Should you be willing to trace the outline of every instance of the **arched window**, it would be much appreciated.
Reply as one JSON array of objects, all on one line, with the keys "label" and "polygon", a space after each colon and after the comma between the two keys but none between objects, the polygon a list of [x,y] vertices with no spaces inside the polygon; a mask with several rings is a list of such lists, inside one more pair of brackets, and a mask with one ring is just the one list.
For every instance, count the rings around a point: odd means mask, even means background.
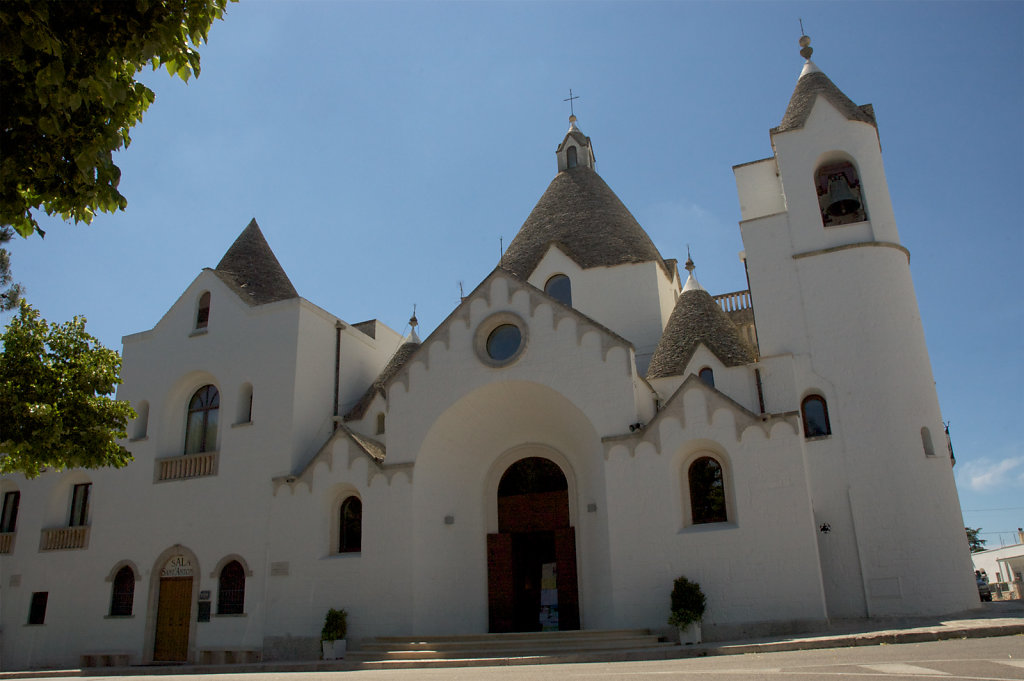
[{"label": "arched window", "polygon": [[197,309],[195,328],[198,330],[207,328],[209,319],[210,309],[210,292],[204,292],[200,297]]},{"label": "arched window", "polygon": [[242,614],[244,610],[245,578],[245,570],[237,560],[232,560],[223,567],[219,575],[218,588],[218,614]]},{"label": "arched window", "polygon": [[926,456],[935,456],[935,452],[932,439],[930,434],[930,430],[926,427],[922,427],[921,430],[922,445]]},{"label": "arched window", "polygon": [[339,519],[339,532],[338,553],[352,553],[361,551],[361,534],[362,504],[360,499],[355,496],[349,496],[340,504]]},{"label": "arched window", "polygon": [[815,394],[806,396],[801,404],[801,408],[805,437],[809,438],[830,435],[831,432],[826,401],[822,396]]},{"label": "arched window", "polygon": [[815,183],[823,225],[829,227],[864,221],[867,219],[859,178],[855,167],[848,161],[822,165],[815,173]]},{"label": "arched window", "polygon": [[132,615],[135,584],[135,575],[131,567],[123,566],[114,577],[109,615],[124,617]]},{"label": "arched window", "polygon": [[217,442],[217,430],[219,407],[219,393],[214,385],[206,385],[195,392],[189,403],[186,428],[185,449],[185,454],[215,451]]},{"label": "arched window", "polygon": [[700,457],[689,466],[688,475],[689,491],[693,524],[700,524],[722,522],[727,522],[725,490],[722,467],[716,460],[710,457]]},{"label": "arched window", "polygon": [[709,367],[705,367],[700,370],[698,375],[701,381],[710,387],[715,388],[715,382],[713,369]]},{"label": "arched window", "polygon": [[385,433],[386,420],[386,416],[384,412],[377,413],[376,422],[376,434],[381,434]]},{"label": "arched window", "polygon": [[567,161],[567,168],[573,168],[577,167],[578,162],[577,157],[577,148],[574,146],[569,146],[566,153]]},{"label": "arched window", "polygon": [[561,274],[556,274],[549,278],[546,283],[544,289],[545,293],[568,306],[572,306],[571,282],[568,276]]}]

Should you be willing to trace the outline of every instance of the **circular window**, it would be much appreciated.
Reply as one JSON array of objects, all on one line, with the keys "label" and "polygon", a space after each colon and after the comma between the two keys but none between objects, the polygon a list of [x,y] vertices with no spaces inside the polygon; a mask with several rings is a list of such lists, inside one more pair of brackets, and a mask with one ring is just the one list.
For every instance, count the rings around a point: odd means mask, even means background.
[{"label": "circular window", "polygon": [[529,332],[527,324],[519,315],[509,311],[502,311],[490,315],[477,326],[474,336],[474,349],[479,360],[485,365],[496,368],[507,366],[517,361],[524,351],[529,341]]},{"label": "circular window", "polygon": [[522,342],[522,334],[519,328],[512,324],[500,324],[487,336],[486,347],[487,355],[493,360],[501,362],[512,358],[518,351]]}]

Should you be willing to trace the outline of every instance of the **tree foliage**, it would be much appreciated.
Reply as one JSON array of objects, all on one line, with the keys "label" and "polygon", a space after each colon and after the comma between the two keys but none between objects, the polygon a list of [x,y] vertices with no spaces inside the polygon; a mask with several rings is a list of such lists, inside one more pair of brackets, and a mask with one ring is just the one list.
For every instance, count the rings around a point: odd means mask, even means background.
[{"label": "tree foliage", "polygon": [[985,544],[989,540],[981,539],[979,535],[982,528],[973,528],[965,527],[965,529],[971,553],[985,550]]},{"label": "tree foliage", "polygon": [[118,190],[121,173],[112,158],[112,153],[130,144],[129,132],[154,100],[154,92],[134,78],[145,65],[164,68],[186,81],[200,72],[200,57],[194,46],[205,42],[214,19],[222,18],[227,0],[125,0],[118,2],[74,0],[4,0],[0,5],[0,81],[3,91],[0,108],[0,226],[11,226],[22,236],[43,232],[32,212],[42,207],[47,214],[89,224],[96,212],[123,210],[128,203]]},{"label": "tree foliage", "polygon": [[10,269],[10,262],[9,253],[4,246],[11,238],[13,233],[9,227],[0,227],[0,311],[5,311],[13,309],[18,305],[22,291],[21,284],[14,283]]},{"label": "tree foliage", "polygon": [[48,324],[27,302],[21,301],[19,313],[2,333],[3,352],[0,356],[0,473],[21,472],[32,478],[47,468],[59,470],[72,467],[95,468],[107,466],[122,467],[132,460],[131,454],[116,440],[126,437],[126,424],[135,414],[129,404],[109,397],[118,383],[121,360],[117,352],[104,347],[85,331],[86,319],[79,317],[62,324]]}]

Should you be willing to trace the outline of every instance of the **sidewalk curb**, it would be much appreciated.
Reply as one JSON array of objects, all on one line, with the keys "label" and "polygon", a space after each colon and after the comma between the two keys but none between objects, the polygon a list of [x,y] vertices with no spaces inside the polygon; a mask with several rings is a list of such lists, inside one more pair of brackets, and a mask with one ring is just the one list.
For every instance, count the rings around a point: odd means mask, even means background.
[{"label": "sidewalk curb", "polygon": [[441,659],[426,661],[410,660],[386,662],[279,662],[215,665],[164,665],[0,672],[0,681],[9,679],[68,678],[104,676],[135,676],[348,671],[423,668],[510,666],[545,664],[566,664],[679,659],[848,647],[904,644],[956,639],[982,638],[1024,635],[1024,618],[1011,623],[982,626],[953,626],[901,631],[895,630],[802,638],[791,640],[750,643],[708,643],[682,647],[552,655],[466,659]]}]

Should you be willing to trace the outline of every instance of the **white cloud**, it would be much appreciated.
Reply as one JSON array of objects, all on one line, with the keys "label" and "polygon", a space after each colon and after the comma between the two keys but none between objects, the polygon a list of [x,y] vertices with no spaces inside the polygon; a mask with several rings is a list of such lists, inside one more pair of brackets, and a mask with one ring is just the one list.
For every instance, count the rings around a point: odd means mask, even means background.
[{"label": "white cloud", "polygon": [[983,459],[965,462],[958,464],[958,476],[960,483],[975,491],[985,491],[1000,487],[1024,487],[1024,456],[1014,456],[999,460]]}]

